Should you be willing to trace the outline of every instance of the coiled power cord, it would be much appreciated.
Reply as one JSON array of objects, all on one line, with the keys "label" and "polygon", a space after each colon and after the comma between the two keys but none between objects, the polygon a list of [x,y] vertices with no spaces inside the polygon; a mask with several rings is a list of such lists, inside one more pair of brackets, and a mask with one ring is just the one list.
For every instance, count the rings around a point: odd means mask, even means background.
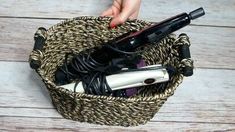
[{"label": "coiled power cord", "polygon": [[[79,81],[82,81],[82,83],[84,90],[86,94],[99,95],[111,96],[118,97],[126,97],[126,91],[124,90],[120,90],[112,91],[112,90],[109,86],[106,79],[106,76],[112,74],[119,72],[123,68],[128,68],[133,69],[137,68],[136,64],[137,65],[141,58],[138,54],[138,52],[130,52],[122,51],[116,48],[111,46],[105,45],[103,49],[106,51],[98,52],[95,55],[91,50],[80,52],[80,53],[76,55],[76,54],[66,54],[65,59],[64,65],[61,67],[59,67],[55,74],[55,80],[57,85],[61,85],[70,83],[72,81],[76,80],[76,83],[74,87],[74,92],[76,91],[76,87]],[[111,54],[117,57],[110,59],[109,57],[109,53],[113,53]],[[69,55],[71,55],[72,59],[70,63],[68,63],[68,61]],[[105,61],[107,62],[102,61],[105,58],[112,61]],[[103,59],[99,60],[99,58]]]}]

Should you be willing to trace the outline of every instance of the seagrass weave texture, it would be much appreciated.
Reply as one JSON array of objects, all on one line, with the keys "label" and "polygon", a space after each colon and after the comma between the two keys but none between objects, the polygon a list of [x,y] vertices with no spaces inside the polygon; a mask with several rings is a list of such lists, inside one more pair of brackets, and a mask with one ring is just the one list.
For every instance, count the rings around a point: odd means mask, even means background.
[{"label": "seagrass weave texture", "polygon": [[40,62],[40,66],[37,70],[37,72],[41,77],[48,89],[54,105],[60,114],[65,118],[83,122],[87,122],[99,124],[129,126],[133,126],[146,123],[148,121],[154,116],[170,95],[171,96],[174,92],[183,79],[183,75],[181,74],[182,68],[186,65],[192,66],[192,60],[179,60],[178,46],[185,44],[190,44],[187,35],[182,35],[178,38],[173,34],[169,35],[159,43],[154,45],[142,47],[137,50],[144,50],[142,55],[147,65],[156,64],[170,65],[176,69],[178,73],[174,75],[165,87],[159,87],[156,85],[148,86],[139,88],[137,95],[129,98],[113,97],[89,95],[66,90],[54,84],[54,76],[58,66],[61,66],[64,62],[66,52],[67,53],[78,53],[86,49],[98,46],[125,33],[132,31],[137,31],[146,26],[151,25],[151,23],[138,20],[128,21],[124,24],[112,29],[108,26],[111,19],[106,17],[80,17],[72,19],[66,20],[50,28],[44,33],[39,33],[46,38],[46,41],[42,51],[31,51],[30,59],[38,60]]}]

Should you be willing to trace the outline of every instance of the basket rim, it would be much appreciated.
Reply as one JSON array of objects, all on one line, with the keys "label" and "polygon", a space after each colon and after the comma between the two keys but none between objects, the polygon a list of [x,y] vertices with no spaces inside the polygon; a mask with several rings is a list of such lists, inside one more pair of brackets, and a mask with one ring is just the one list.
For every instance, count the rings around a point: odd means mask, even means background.
[{"label": "basket rim", "polygon": [[[76,20],[86,20],[84,19],[89,20],[95,20],[95,19],[103,21],[104,20],[111,20],[112,18],[113,17],[103,16],[77,16],[79,17],[70,18],[66,19],[61,22],[57,23],[58,24],[53,25],[47,29],[47,33],[53,31],[55,27],[56,27],[67,22],[73,21]],[[138,19],[134,19],[132,20],[128,19],[127,22],[135,21],[139,23],[143,23],[149,25],[153,24],[153,22],[148,22],[144,20]]]}]

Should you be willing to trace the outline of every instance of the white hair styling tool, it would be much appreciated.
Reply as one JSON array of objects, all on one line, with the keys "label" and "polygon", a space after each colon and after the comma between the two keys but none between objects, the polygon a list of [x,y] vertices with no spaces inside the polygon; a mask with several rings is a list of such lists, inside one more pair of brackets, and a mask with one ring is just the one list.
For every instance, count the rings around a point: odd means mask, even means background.
[{"label": "white hair styling tool", "polygon": [[[123,70],[119,73],[106,76],[106,79],[108,84],[113,91],[116,90],[125,89],[135,87],[143,86],[147,85],[151,85],[157,83],[165,82],[169,80],[169,75],[166,69],[159,65],[153,65],[149,66],[146,66],[138,69],[130,70]],[[76,87],[76,92],[84,93],[84,90],[82,82],[79,82]],[[76,83],[72,83],[65,85],[63,85],[59,86],[69,90],[74,90],[75,84]]]}]

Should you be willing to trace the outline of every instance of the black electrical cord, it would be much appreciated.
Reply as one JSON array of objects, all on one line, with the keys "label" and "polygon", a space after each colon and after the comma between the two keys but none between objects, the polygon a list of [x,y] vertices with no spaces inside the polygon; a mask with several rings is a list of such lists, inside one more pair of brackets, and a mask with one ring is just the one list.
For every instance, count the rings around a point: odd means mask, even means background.
[{"label": "black electrical cord", "polygon": [[[65,63],[60,69],[66,76],[67,80],[73,80],[74,78],[78,78],[81,80],[76,80],[76,83],[74,87],[74,94],[76,91],[76,87],[79,81],[81,81],[85,92],[86,94],[99,95],[111,96],[118,97],[116,96],[122,97],[126,97],[125,90],[120,90],[112,91],[112,90],[109,86],[106,79],[106,75],[111,73],[107,73],[107,69],[110,68],[110,65],[104,64],[102,64],[98,62],[91,57],[91,51],[88,51],[84,52],[80,52],[78,55],[70,53],[65,55]],[[137,56],[137,52],[128,52],[122,51],[111,46],[105,46],[108,48],[114,52],[115,52],[119,53],[123,55],[122,57],[124,57],[136,54]],[[70,63],[68,65],[68,59],[69,55],[72,55],[73,57]]]}]

